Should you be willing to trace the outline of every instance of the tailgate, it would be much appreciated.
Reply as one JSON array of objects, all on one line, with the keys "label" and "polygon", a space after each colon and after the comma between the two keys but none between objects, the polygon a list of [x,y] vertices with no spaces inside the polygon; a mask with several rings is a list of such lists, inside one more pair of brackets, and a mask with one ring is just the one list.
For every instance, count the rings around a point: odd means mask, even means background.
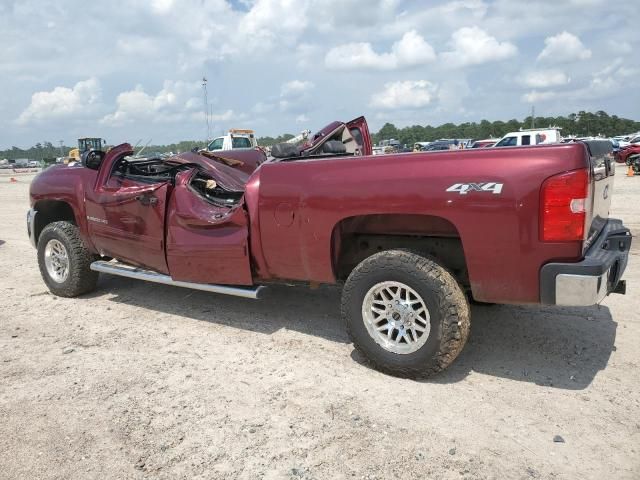
[{"label": "tailgate", "polygon": [[615,164],[613,160],[612,149],[611,143],[607,140],[592,140],[590,141],[584,141],[589,158],[591,167],[591,192],[590,199],[592,204],[588,205],[586,224],[587,238],[584,244],[584,252],[593,243],[604,226],[609,216],[615,171]]}]

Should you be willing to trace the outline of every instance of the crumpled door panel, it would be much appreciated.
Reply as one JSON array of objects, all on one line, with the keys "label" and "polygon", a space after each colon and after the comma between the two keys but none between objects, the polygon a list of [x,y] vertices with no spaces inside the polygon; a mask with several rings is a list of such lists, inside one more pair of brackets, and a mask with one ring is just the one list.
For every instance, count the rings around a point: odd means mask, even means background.
[{"label": "crumpled door panel", "polygon": [[171,277],[175,280],[202,283],[244,285],[252,285],[248,240],[248,223],[243,200],[231,207],[214,205],[203,198],[188,184],[196,172],[192,170],[179,174],[176,178],[176,185],[168,206],[167,217],[167,261]]}]

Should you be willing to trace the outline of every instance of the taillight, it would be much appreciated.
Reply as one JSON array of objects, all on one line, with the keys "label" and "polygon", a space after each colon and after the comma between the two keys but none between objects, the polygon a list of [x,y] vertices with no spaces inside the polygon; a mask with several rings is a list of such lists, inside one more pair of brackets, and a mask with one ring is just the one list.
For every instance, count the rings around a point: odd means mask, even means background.
[{"label": "taillight", "polygon": [[586,210],[589,188],[589,174],[587,169],[579,169],[551,177],[544,181],[541,190],[540,235],[542,241],[557,242],[583,240],[585,231]]}]

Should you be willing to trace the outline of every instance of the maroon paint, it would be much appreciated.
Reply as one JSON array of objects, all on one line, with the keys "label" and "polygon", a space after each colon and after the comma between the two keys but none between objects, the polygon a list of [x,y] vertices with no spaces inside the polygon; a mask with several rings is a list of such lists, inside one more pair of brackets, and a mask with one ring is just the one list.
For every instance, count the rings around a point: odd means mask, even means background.
[{"label": "maroon paint", "polygon": [[134,265],[144,266],[165,274],[169,273],[165,257],[164,234],[165,215],[168,197],[172,188],[170,183],[165,181],[149,184],[143,184],[111,175],[115,161],[124,155],[132,153],[129,145],[123,145],[112,150],[107,154],[99,172],[95,186],[86,190],[85,202],[88,231],[96,251],[104,255],[120,259]]},{"label": "maroon paint", "polygon": [[242,202],[231,209],[224,207],[217,207],[206,201],[193,192],[187,184],[195,173],[195,169],[178,174],[176,178],[176,186],[169,203],[167,214],[168,221],[167,236],[167,260],[173,280],[207,283],[251,285],[252,279],[248,250],[248,239],[247,216]]},{"label": "maroon paint", "polygon": [[[220,211],[190,191],[185,182],[189,172],[179,175],[176,188],[166,183],[140,186],[114,184],[109,179],[114,160],[132,151],[126,144],[109,151],[98,174],[83,167],[52,167],[35,178],[31,188],[32,204],[51,198],[70,204],[87,245],[95,251],[115,252],[117,257],[170,273],[177,279],[214,283],[247,284],[273,279],[335,282],[334,261],[340,241],[333,232],[343,224],[356,231],[361,222],[343,220],[364,215],[404,215],[402,219],[389,223],[395,231],[406,233],[416,230],[446,236],[457,234],[461,238],[474,297],[478,300],[511,303],[539,301],[539,272],[541,265],[554,260],[579,261],[582,243],[540,243],[538,232],[539,192],[543,180],[557,173],[587,166],[588,159],[585,147],[579,143],[562,145],[402,154],[381,156],[341,157],[264,163],[248,179],[245,172],[197,155],[183,153],[176,161],[202,163],[224,186],[245,189],[244,208],[237,206],[222,219],[212,218]],[[161,210],[137,205],[130,200],[146,189],[161,197],[168,196],[167,251],[168,267],[160,257],[164,235]],[[500,196],[487,192],[471,192],[465,195],[445,190],[455,183],[499,182],[505,184]],[[86,216],[106,218],[113,231],[106,231],[100,222],[86,222]],[[365,223],[367,231],[380,232],[383,224],[377,221]],[[145,225],[141,230],[131,224],[134,219]],[[369,141],[368,133],[363,136],[365,152]]]},{"label": "maroon paint", "polygon": [[[224,151],[207,152],[207,155],[215,156],[224,159],[230,159],[240,161],[241,163],[230,168],[243,172],[248,176],[262,163],[266,160],[266,156],[263,150],[259,148],[254,148],[252,149],[236,149]],[[220,160],[223,164],[223,160]]]},{"label": "maroon paint", "polygon": [[[246,191],[250,215],[257,211],[259,223],[252,223],[252,245],[259,242],[266,272],[262,277],[329,282],[335,281],[331,247],[332,231],[344,219],[355,216],[377,214],[408,214],[441,217],[455,226],[462,242],[475,299],[487,301],[534,302],[539,300],[539,268],[553,259],[580,259],[581,242],[558,244],[541,243],[538,238],[539,189],[544,179],[556,173],[586,166],[586,151],[582,144],[543,147],[470,150],[327,159],[313,159],[265,164],[259,170],[259,198],[255,207],[254,191]],[[491,182],[505,183],[501,195],[473,192],[465,195],[445,190],[454,183]],[[290,226],[278,225],[275,212],[284,205],[291,209],[295,222]]]},{"label": "maroon paint", "polygon": [[[95,250],[91,239],[88,234],[84,200],[84,192],[86,185],[93,185],[97,172],[85,168],[79,165],[75,166],[54,165],[48,168],[33,179],[30,186],[30,197],[31,205],[38,210],[40,202],[61,201],[70,206],[80,230],[81,237],[90,250]],[[36,217],[36,222],[40,221]]]},{"label": "maroon paint", "polygon": [[360,130],[363,142],[362,149],[362,155],[373,155],[372,144],[372,140],[369,133],[368,125],[364,116],[362,116],[347,122],[347,127],[350,129],[356,128]]}]

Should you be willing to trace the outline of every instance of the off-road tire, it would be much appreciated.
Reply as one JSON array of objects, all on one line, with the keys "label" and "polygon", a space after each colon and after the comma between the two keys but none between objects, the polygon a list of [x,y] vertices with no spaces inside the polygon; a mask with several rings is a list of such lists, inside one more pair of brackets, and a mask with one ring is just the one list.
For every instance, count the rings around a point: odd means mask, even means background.
[{"label": "off-road tire", "polygon": [[[90,270],[90,264],[98,259],[97,255],[92,254],[85,246],[80,236],[77,226],[70,222],[64,221],[59,221],[48,224],[39,235],[37,248],[38,262],[41,274],[46,285],[53,294],[63,297],[74,297],[94,290],[97,284],[99,273]],[[65,282],[59,283],[52,279],[47,270],[44,257],[47,243],[52,239],[56,239],[64,245],[68,256],[69,264],[69,272]]]},{"label": "off-road tire", "polygon": [[[342,297],[342,315],[345,321],[348,334],[355,347],[367,360],[377,370],[400,377],[415,378],[426,378],[443,370],[452,363],[464,347],[470,331],[470,308],[465,294],[451,273],[433,260],[405,250],[390,250],[377,253],[363,260],[350,274],[344,286]],[[364,299],[370,288],[379,283],[388,281],[401,282],[415,290],[425,302],[430,315],[430,328],[429,337],[424,345],[413,353],[401,354],[390,352],[378,344],[368,332],[363,319],[362,308]]]}]

